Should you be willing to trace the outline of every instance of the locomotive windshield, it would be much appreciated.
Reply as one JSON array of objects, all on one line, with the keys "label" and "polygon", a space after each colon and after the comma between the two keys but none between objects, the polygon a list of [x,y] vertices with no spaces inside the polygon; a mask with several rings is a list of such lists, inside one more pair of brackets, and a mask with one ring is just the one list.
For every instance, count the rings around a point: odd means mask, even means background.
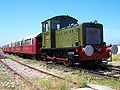
[{"label": "locomotive windshield", "polygon": [[86,44],[101,44],[102,39],[101,41],[102,38],[101,35],[101,28],[95,27],[87,27],[85,28],[86,36]]}]

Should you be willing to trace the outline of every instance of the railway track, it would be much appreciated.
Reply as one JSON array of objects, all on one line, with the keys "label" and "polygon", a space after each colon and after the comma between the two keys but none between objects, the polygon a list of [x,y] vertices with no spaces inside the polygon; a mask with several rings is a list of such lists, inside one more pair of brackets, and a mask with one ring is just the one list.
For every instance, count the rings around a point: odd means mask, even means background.
[{"label": "railway track", "polygon": [[[47,76],[45,77],[49,76],[54,77],[59,79],[64,80],[71,83],[75,84],[79,84],[75,82],[64,78],[56,75],[43,70],[37,69],[33,67],[20,62],[13,59],[0,59],[0,62],[4,64],[7,68],[8,69],[12,72],[15,74],[13,75],[16,75],[20,77],[20,78],[24,80],[28,83],[33,87],[37,89],[38,90],[42,90],[42,86],[40,85],[36,85],[32,79],[29,78],[32,78],[28,75],[24,75],[24,73],[25,71],[23,73],[19,72],[21,70],[16,70],[15,68],[19,67],[23,68],[24,65],[25,69],[24,67],[25,70],[27,69],[25,68],[29,68],[29,70],[25,72],[28,73],[26,72],[32,71],[36,71],[34,72],[40,73],[35,76],[39,76],[38,77],[42,76],[41,74],[40,76],[38,75],[42,73],[43,74]],[[10,64],[12,63],[15,64],[11,66]],[[17,65],[15,65],[16,62]]]},{"label": "railway track", "polygon": [[[99,70],[94,70],[96,71],[92,70],[89,70],[85,69],[87,72],[92,73],[94,74],[103,76],[108,77],[112,77],[116,79],[119,79],[120,77],[120,68],[113,68],[115,67],[107,68],[103,68],[103,66],[101,71],[101,69]],[[68,73],[70,71],[79,70],[82,68],[80,67],[79,69],[79,65],[78,67],[69,67],[68,69]],[[65,80],[65,79],[55,75],[53,75],[50,73],[45,72],[41,70],[37,70],[37,71],[47,74],[49,74],[54,77]],[[11,58],[9,58],[17,62],[25,65],[36,70],[36,68],[31,67],[23,63],[17,61]],[[66,80],[66,81],[76,84],[78,83],[72,81]],[[65,67],[63,65],[60,66]],[[100,68],[101,68],[101,67],[100,66]],[[67,71],[67,70],[66,69],[66,71]]]},{"label": "railway track", "polygon": [[111,68],[112,71],[119,71],[120,73],[120,68]]},{"label": "railway track", "polygon": [[32,88],[36,88],[38,90],[42,90],[42,88],[39,84],[39,86],[34,83],[34,81],[23,75],[9,65],[5,63],[3,59],[0,59],[0,62],[4,64],[7,68],[8,69],[16,76],[18,76],[26,82],[32,86]]},{"label": "railway track", "polygon": [[20,64],[30,68],[37,71],[45,74],[48,75],[55,77],[59,79],[67,81],[72,83],[77,84],[76,82],[69,80],[64,78],[51,73],[49,73],[49,72],[38,69],[35,68],[25,64],[20,62],[13,59],[10,59],[18,63],[20,63]]},{"label": "railway track", "polygon": [[[87,69],[85,69],[88,72],[96,75],[105,76],[105,77],[113,77],[113,78],[118,79],[120,78],[120,68],[113,68],[111,67],[111,68],[104,68],[104,69],[102,68],[102,70],[101,69],[100,70],[96,70],[94,71],[94,70],[87,70]],[[50,73],[45,72],[41,70],[37,70],[38,71],[52,76],[57,78],[65,80],[64,78],[61,78],[62,77],[57,76]],[[79,68],[79,66],[78,67],[70,67],[70,68],[68,68],[68,73],[69,71],[80,70],[81,69],[81,67]],[[25,65],[36,70],[36,68],[31,67],[23,63],[19,62],[11,58],[9,58],[17,62]],[[66,80],[66,81],[71,82],[71,83],[78,84],[76,82],[70,81],[69,80]],[[64,67],[63,65],[60,65]],[[66,72],[67,70],[65,71]],[[101,68],[101,67],[100,67]]]},{"label": "railway track", "polygon": [[[97,71],[92,70],[94,71],[84,70],[88,72],[86,73],[90,73],[96,75],[105,76],[105,78],[108,77],[112,77],[118,80],[119,77],[117,76],[118,77],[114,76],[115,75],[111,72],[117,73],[116,72],[119,74],[120,73],[120,69],[118,68],[110,68],[106,70],[100,70],[102,71],[97,70],[99,71],[95,70]],[[35,68],[20,62],[11,58],[10,57],[11,60],[24,66],[32,69],[41,73],[47,74],[47,75],[61,79],[72,83],[77,84],[76,82],[69,80],[66,79],[58,76],[45,71],[41,70]],[[22,79],[27,79],[26,82],[28,82],[31,86],[37,88],[35,89],[41,90],[42,86],[41,88],[41,85],[35,85],[33,81],[29,80],[28,78],[22,77]],[[74,73],[74,70],[80,70],[80,69],[79,65],[78,67],[71,67],[67,68],[66,72],[68,72],[68,73],[73,71]],[[92,90],[96,90],[97,89],[91,88]],[[56,67],[58,66],[57,64]],[[62,64],[61,66],[63,66]]]},{"label": "railway track", "polygon": [[112,78],[111,77],[118,80],[120,79],[120,69],[118,68],[111,68],[108,70],[103,70],[93,71],[95,70],[91,71],[93,70],[87,72],[91,74],[103,76],[108,78],[108,77]]},{"label": "railway track", "polygon": [[[12,72],[15,73],[13,74],[18,76],[25,81],[31,85],[33,89],[39,90],[43,90],[41,85],[36,85],[33,80],[32,80],[27,77],[26,77],[17,71],[13,69],[10,65],[6,64],[3,59],[0,59],[0,62],[4,64],[7,68],[8,69]],[[41,72],[54,77],[67,81],[75,84],[79,84],[78,83],[71,81],[61,77],[57,76],[53,74],[47,73],[49,72],[41,71],[39,72]],[[34,69],[34,68],[24,64],[15,60],[15,62],[19,63],[32,69],[39,71],[39,70],[38,69]],[[90,88],[92,90],[97,90],[95,88],[88,86],[88,88]],[[7,60],[8,60],[8,59],[7,58]],[[14,61],[14,60],[13,59],[13,61]]]}]

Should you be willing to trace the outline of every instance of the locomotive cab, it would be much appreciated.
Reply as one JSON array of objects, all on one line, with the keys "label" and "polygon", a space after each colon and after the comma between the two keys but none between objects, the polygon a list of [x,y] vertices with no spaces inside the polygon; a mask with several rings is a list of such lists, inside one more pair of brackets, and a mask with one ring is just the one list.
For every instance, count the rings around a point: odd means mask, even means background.
[{"label": "locomotive cab", "polygon": [[46,20],[43,22],[42,23],[42,39],[43,43],[42,41],[42,47],[45,48],[55,48],[56,47],[55,32],[56,30],[67,27],[71,25],[77,24],[77,20],[74,18],[67,15],[68,16],[63,15],[61,16],[56,16],[50,19]]}]

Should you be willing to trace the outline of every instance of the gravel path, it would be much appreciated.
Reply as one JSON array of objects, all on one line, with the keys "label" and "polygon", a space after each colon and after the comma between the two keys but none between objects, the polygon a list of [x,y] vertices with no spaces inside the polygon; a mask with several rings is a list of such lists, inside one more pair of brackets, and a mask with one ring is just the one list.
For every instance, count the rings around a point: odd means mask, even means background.
[{"label": "gravel path", "polygon": [[[13,75],[15,74],[13,73],[8,69],[6,69],[8,68],[1,63],[0,64],[0,90],[26,90],[24,89],[28,88],[22,79],[21,79],[17,76]],[[29,90],[30,90],[30,89],[29,88]]]},{"label": "gravel path", "polygon": [[111,62],[107,63],[114,66],[120,66],[120,61],[113,61]]},{"label": "gravel path", "polygon": [[38,78],[36,77],[43,78],[48,77],[48,76],[44,74],[29,68],[18,63],[9,59],[2,59],[2,61],[8,65],[17,72],[22,75],[31,79],[34,78]]}]

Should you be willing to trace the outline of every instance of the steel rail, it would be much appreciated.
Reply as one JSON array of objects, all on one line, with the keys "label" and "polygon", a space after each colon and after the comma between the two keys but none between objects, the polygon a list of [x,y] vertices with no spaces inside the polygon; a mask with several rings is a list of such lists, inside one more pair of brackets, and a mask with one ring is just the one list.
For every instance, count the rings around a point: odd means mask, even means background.
[{"label": "steel rail", "polygon": [[120,73],[120,69],[118,68],[111,68],[111,70],[115,71],[119,71]]},{"label": "steel rail", "polygon": [[[18,61],[11,58],[9,59],[12,59],[14,61],[26,66],[39,72],[52,76],[66,81],[76,84],[79,84],[73,81],[69,80],[68,80],[62,77],[60,77],[58,76],[45,71],[37,69],[33,67],[27,65]],[[90,73],[103,76],[117,78],[111,75],[107,75],[102,73],[91,71],[88,72]],[[111,70],[118,71],[120,71],[120,69],[116,69],[112,68]]]},{"label": "steel rail", "polygon": [[52,76],[57,78],[63,80],[70,82],[74,84],[78,84],[78,83],[64,78],[53,74],[49,72],[44,71],[39,69],[37,69],[33,67],[20,62],[12,58],[5,56],[5,57],[10,59],[20,64],[30,68],[39,72]]},{"label": "steel rail", "polygon": [[44,71],[39,69],[37,69],[33,67],[20,62],[11,58],[10,59],[20,64],[30,68],[39,72],[52,76],[57,78],[63,80],[76,84],[79,84],[75,82],[64,78],[53,74],[49,72]]},{"label": "steel rail", "polygon": [[0,59],[1,64],[2,63],[9,69],[13,72],[14,72],[14,74],[18,76],[24,80],[32,86],[36,88],[38,90],[42,90],[41,86],[38,86],[34,84],[32,80],[30,80],[27,78],[23,76],[12,68],[7,64],[5,63]]},{"label": "steel rail", "polygon": [[110,78],[111,77],[115,79],[119,79],[120,77],[116,77],[111,74],[110,75],[101,73],[99,72],[90,71],[87,73],[89,73],[102,76],[109,77]]}]

